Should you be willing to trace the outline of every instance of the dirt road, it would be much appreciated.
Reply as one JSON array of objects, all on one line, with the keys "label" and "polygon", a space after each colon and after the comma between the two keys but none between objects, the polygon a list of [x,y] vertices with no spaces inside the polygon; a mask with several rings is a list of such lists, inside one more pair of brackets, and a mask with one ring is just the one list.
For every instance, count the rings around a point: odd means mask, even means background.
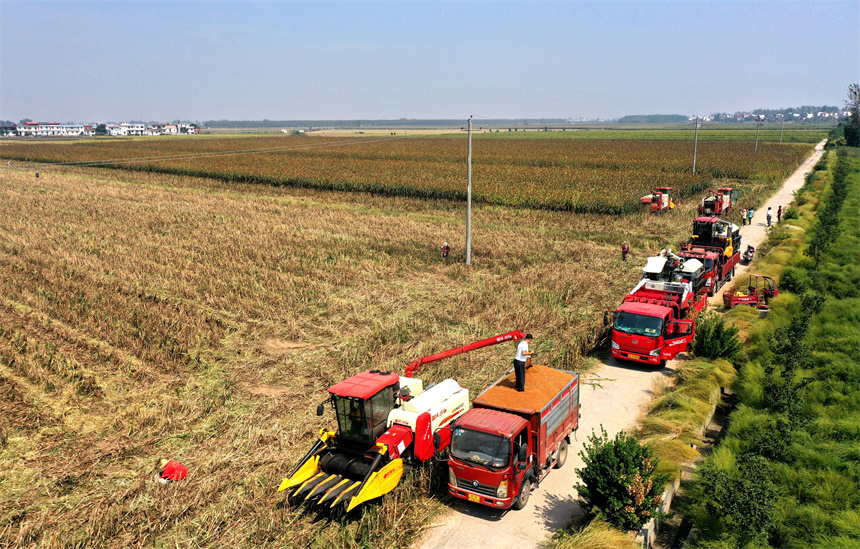
[{"label": "dirt road", "polygon": [[[677,362],[671,360],[663,370],[652,370],[624,364],[609,358],[599,370],[583,378],[581,393],[582,416],[576,438],[570,448],[568,461],[562,469],[551,472],[540,487],[533,492],[527,507],[520,511],[500,511],[458,500],[453,503],[451,512],[441,524],[430,530],[421,545],[421,549],[464,548],[523,549],[540,546],[553,532],[563,527],[572,516],[581,512],[575,501],[576,493],[573,487],[577,481],[575,470],[584,466],[579,454],[588,436],[602,426],[610,436],[634,425],[642,410],[651,400],[653,381],[669,376]],[[773,207],[774,215],[778,206],[786,207],[793,201],[793,193],[803,185],[805,176],[822,155],[824,141],[815,147],[815,151],[786,181],[781,189],[755,212],[753,224],[741,228],[743,249],[748,244],[759,247],[766,237],[766,211],[768,206]],[[709,300],[712,305],[722,304],[722,290]],[[745,273],[749,267],[739,266],[735,276]]]},{"label": "dirt road", "polygon": [[[769,206],[773,212],[772,224],[777,225],[776,214],[777,210],[780,205],[785,209],[794,200],[794,193],[804,185],[806,176],[823,155],[825,140],[815,146],[815,152],[803,162],[799,168],[786,180],[781,188],[764,204],[755,210],[751,225],[742,226],[740,231],[741,237],[741,254],[745,250],[747,245],[753,245],[757,250],[765,240],[767,235],[766,211]],[[722,306],[722,296],[729,285],[724,285],[709,301],[709,307]],[[750,270],[749,266],[739,264],[735,272],[735,277],[747,274]]]}]

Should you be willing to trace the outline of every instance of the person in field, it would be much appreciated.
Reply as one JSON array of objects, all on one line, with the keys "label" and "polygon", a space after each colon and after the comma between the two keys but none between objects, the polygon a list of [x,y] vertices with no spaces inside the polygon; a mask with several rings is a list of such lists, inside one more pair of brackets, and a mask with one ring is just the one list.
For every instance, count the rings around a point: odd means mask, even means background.
[{"label": "person in field", "polygon": [[627,256],[629,252],[629,246],[627,242],[623,242],[621,249],[622,256],[622,260],[626,262],[627,260]]},{"label": "person in field", "polygon": [[516,385],[517,391],[522,392],[525,390],[525,369],[527,359],[535,353],[529,351],[529,344],[532,340],[532,334],[527,334],[518,344],[515,358],[513,362],[514,366]]},{"label": "person in field", "polygon": [[165,484],[181,480],[187,476],[187,468],[176,460],[160,459],[157,466],[159,472],[156,473],[156,478],[160,483]]},{"label": "person in field", "polygon": [[441,247],[442,259],[447,259],[449,255],[450,251],[450,247],[447,242],[446,240]]}]

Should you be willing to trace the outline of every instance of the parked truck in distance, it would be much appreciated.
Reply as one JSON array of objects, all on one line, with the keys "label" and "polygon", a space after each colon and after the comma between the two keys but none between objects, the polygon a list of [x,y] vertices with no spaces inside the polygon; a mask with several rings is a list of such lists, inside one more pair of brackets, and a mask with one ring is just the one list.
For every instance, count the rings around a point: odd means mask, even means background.
[{"label": "parked truck in distance", "polygon": [[553,369],[545,366],[536,365],[526,369],[525,392],[516,391],[513,373],[508,373],[475,398],[470,409],[437,434],[434,441],[436,448],[443,447],[450,441],[448,492],[455,497],[499,509],[521,509],[526,505],[532,490],[553,468],[560,468],[566,462],[571,433],[578,428],[579,412],[579,373]]},{"label": "parked truck in distance", "polygon": [[741,238],[738,227],[732,223],[715,217],[702,216],[693,221],[693,234],[688,242],[684,245],[678,255],[687,258],[696,258],[704,264],[704,284],[709,296],[713,296],[720,287],[733,278],[736,268],[741,259]]}]

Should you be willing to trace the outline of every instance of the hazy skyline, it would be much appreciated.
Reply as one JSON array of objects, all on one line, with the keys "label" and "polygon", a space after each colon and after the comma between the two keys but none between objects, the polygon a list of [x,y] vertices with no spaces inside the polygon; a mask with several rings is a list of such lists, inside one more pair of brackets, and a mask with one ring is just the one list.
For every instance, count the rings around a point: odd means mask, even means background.
[{"label": "hazy skyline", "polygon": [[860,81],[860,1],[831,2],[526,2],[492,3],[452,2],[421,3],[317,2],[0,2],[0,119],[49,121],[333,119],[585,117],[614,118],[630,114],[671,114],[702,115],[748,109],[843,104],[849,84]]}]

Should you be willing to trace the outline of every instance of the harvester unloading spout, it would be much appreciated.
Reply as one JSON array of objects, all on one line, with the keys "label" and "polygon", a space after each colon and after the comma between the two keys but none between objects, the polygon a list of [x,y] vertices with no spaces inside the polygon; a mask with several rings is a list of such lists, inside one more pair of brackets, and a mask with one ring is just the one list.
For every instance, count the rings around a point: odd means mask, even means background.
[{"label": "harvester unloading spout", "polygon": [[[433,434],[468,410],[470,405],[468,390],[452,379],[448,379],[424,391],[423,381],[410,377],[421,365],[506,341],[517,341],[526,335],[519,330],[418,359],[408,364],[405,378],[388,371],[370,370],[351,377],[329,388],[329,401],[335,410],[338,424],[338,431],[321,430],[319,439],[281,484],[277,491],[287,490],[289,504],[310,503],[320,510],[344,515],[366,501],[378,498],[394,489],[402,478],[405,463],[423,464],[434,458],[435,452]],[[318,416],[323,414],[323,405],[319,405]],[[443,448],[450,441],[442,441]]]}]

